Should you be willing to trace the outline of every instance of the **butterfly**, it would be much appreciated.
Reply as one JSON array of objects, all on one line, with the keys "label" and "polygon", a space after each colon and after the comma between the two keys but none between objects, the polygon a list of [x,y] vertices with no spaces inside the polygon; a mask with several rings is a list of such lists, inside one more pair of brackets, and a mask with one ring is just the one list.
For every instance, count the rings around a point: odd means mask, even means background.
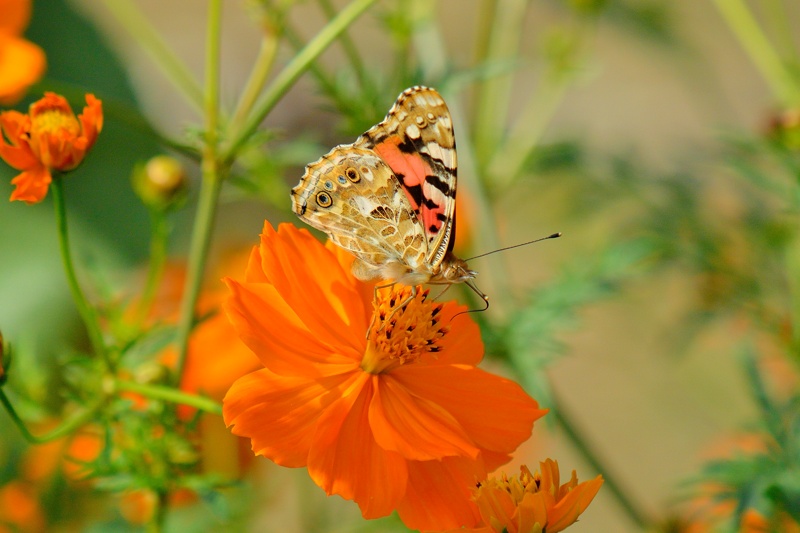
[{"label": "butterfly", "polygon": [[355,143],[337,146],[318,160],[307,165],[299,184],[291,190],[293,211],[305,222],[328,235],[331,241],[355,255],[352,273],[361,280],[386,280],[411,286],[413,298],[418,284],[446,284],[465,283],[485,300],[486,296],[477,289],[472,281],[478,273],[469,269],[467,263],[453,254],[455,235],[455,202],[457,182],[456,146],[451,116],[442,96],[433,88],[414,86],[402,92],[384,120],[357,138]]}]

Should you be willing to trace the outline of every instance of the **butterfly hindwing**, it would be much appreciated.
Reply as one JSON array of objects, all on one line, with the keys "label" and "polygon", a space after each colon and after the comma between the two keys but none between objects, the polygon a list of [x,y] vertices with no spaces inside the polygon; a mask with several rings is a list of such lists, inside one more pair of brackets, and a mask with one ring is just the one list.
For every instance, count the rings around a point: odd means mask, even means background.
[{"label": "butterfly hindwing", "polygon": [[321,159],[308,165],[300,184],[292,190],[293,210],[308,224],[328,234],[334,243],[354,254],[359,261],[354,271],[361,279],[402,277],[406,272],[424,268],[427,249],[424,230],[395,175],[387,164],[371,150],[355,148],[351,145],[342,145],[335,148]]},{"label": "butterfly hindwing", "polygon": [[436,90],[424,87],[412,87],[402,93],[383,121],[369,130],[357,139],[353,146],[371,149],[380,156],[391,169],[402,187],[424,230],[427,243],[426,261],[433,268],[438,267],[447,253],[451,251],[455,236],[455,198],[457,182],[457,165],[456,148],[451,116],[444,101]]}]

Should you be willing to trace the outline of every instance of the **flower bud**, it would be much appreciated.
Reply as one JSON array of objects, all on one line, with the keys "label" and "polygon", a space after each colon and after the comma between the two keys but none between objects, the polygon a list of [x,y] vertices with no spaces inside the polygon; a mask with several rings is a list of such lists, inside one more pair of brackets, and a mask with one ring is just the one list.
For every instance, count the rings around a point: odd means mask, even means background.
[{"label": "flower bud", "polygon": [[145,205],[151,208],[159,210],[167,210],[179,205],[186,195],[188,185],[186,175],[182,166],[175,158],[163,154],[152,158],[145,164],[136,166],[132,176],[133,189]]}]

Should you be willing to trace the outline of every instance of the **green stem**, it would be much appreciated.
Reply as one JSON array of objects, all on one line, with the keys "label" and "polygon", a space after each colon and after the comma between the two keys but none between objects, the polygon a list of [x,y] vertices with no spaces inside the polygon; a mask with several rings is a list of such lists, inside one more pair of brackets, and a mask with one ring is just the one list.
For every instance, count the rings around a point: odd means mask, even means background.
[{"label": "green stem", "polygon": [[[372,89],[371,81],[366,72],[367,72],[358,50],[358,48],[349,36],[345,30],[341,34],[339,40],[354,70],[362,91]],[[330,22],[336,16],[336,10],[330,0],[318,0],[319,5]]]},{"label": "green stem", "polygon": [[792,106],[800,103],[800,90],[761,28],[743,0],[713,0],[718,10],[768,84],[776,97],[785,105]]},{"label": "green stem", "polygon": [[155,299],[163,275],[167,254],[167,246],[169,233],[167,217],[163,210],[150,209],[151,227],[150,254],[147,279],[137,311],[136,317],[138,325],[143,323],[147,316]]},{"label": "green stem", "polygon": [[[513,77],[510,73],[491,77],[479,85],[473,132],[476,151],[476,158],[480,169],[484,169],[496,147],[502,144],[509,110],[510,97],[513,86]],[[485,57],[486,61],[494,63],[513,60],[517,56],[525,14],[528,4],[527,0],[500,0],[494,4],[495,10],[491,15],[493,22],[488,39]]]},{"label": "green stem", "polygon": [[270,85],[243,126],[239,129],[232,131],[230,144],[225,151],[223,159],[226,165],[232,163],[240,149],[255,132],[264,119],[293,84],[348,26],[378,0],[354,0],[339,12],[290,62],[278,75]]},{"label": "green stem", "polygon": [[613,496],[619,505],[632,522],[636,524],[641,530],[645,530],[652,523],[644,512],[638,508],[622,489],[617,479],[594,452],[588,444],[588,439],[583,436],[553,391],[551,396],[553,404],[553,408],[550,413],[569,440],[575,447],[592,469],[602,474],[604,481],[604,486]]},{"label": "green stem", "polygon": [[202,110],[203,96],[201,88],[184,63],[177,57],[142,13],[134,1],[128,0],[105,0],[106,7],[135,40],[140,45],[145,49],[158,67],[182,94],[186,96],[187,101],[199,110]]},{"label": "green stem", "polygon": [[104,342],[103,337],[95,311],[88,302],[79,284],[71,256],[63,184],[63,177],[55,174],[51,186],[53,197],[57,229],[59,240],[61,257],[68,283],[74,302],[87,330],[94,352],[104,358],[108,368],[112,367]]},{"label": "green stem", "polygon": [[274,62],[278,48],[277,28],[273,31],[270,29],[262,38],[258,56],[256,60],[247,82],[242,92],[233,114],[230,127],[235,130],[240,126],[250,112],[265,84]]},{"label": "green stem", "polygon": [[219,403],[209,398],[193,394],[186,393],[174,388],[157,385],[144,384],[120,379],[115,379],[114,383],[117,390],[124,391],[133,392],[152,399],[162,400],[178,404],[186,405],[210,413],[220,415],[222,414],[222,408]]},{"label": "green stem", "polygon": [[35,444],[41,444],[56,440],[72,433],[82,426],[91,421],[104,403],[106,399],[102,398],[87,408],[77,412],[59,426],[45,434],[41,436],[35,436],[29,431],[24,422],[18,415],[2,388],[0,388],[0,401],[23,436],[28,441]]},{"label": "green stem", "polygon": [[224,167],[220,165],[218,152],[219,88],[219,66],[221,11],[222,0],[209,0],[206,58],[205,106],[205,139],[201,162],[202,182],[198,207],[191,240],[188,262],[188,271],[181,306],[177,335],[178,357],[174,383],[180,382],[188,351],[188,340],[195,321],[194,313],[205,268],[224,171]]},{"label": "green stem", "polygon": [[501,144],[493,154],[490,160],[485,163],[486,178],[500,193],[519,175],[532,151],[535,149],[554,114],[563,100],[571,81],[571,76],[564,75],[550,82],[545,81],[528,102],[518,117],[505,143]]}]

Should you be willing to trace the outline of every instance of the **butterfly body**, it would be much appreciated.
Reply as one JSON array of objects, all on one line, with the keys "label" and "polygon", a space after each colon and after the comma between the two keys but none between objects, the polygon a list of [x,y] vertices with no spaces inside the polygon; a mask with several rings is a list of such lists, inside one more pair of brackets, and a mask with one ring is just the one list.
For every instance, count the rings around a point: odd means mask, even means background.
[{"label": "butterfly body", "polygon": [[434,89],[413,86],[402,93],[384,120],[360,136],[353,144],[337,146],[320,159],[308,165],[300,182],[292,191],[293,210],[303,221],[327,234],[334,243],[356,256],[353,274],[361,280],[389,280],[407,285],[469,283],[477,274],[452,253],[455,235],[456,153],[451,117],[444,101]]}]

